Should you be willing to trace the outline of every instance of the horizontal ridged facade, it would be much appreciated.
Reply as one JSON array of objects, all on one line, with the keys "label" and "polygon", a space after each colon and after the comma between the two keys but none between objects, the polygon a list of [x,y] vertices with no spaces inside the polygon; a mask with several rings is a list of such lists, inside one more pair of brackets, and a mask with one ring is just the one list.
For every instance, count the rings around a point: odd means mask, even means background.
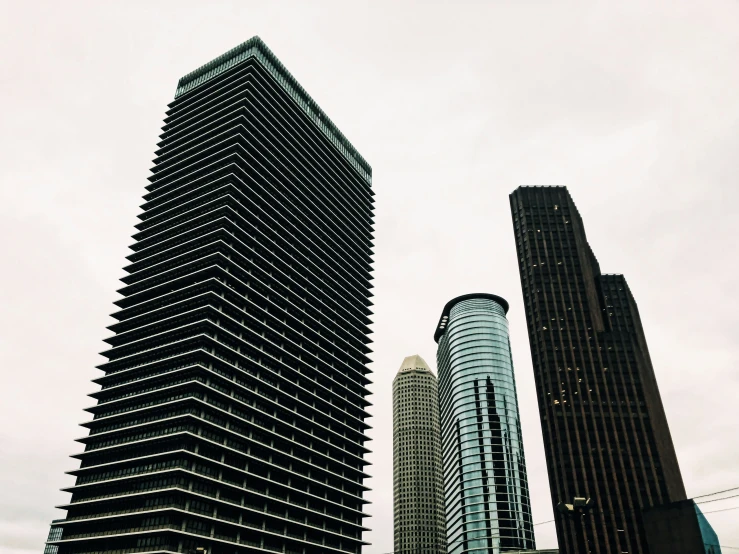
[{"label": "horizontal ridged facade", "polygon": [[180,81],[177,97],[169,106],[122,286],[100,377],[82,443],[72,494],[62,528],[58,554],[150,552],[187,552],[203,546],[211,553],[283,552],[295,554],[360,553],[362,548],[367,419],[373,197],[369,167],[328,120],[315,121],[322,113],[257,37]]}]

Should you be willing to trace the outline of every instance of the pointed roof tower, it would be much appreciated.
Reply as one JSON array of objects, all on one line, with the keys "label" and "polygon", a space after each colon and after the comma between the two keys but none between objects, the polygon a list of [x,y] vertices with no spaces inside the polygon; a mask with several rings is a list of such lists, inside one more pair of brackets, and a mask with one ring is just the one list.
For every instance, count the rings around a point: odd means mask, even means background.
[{"label": "pointed roof tower", "polygon": [[405,357],[398,371],[398,373],[411,370],[420,370],[431,371],[428,365],[423,358],[419,355],[414,355]]}]

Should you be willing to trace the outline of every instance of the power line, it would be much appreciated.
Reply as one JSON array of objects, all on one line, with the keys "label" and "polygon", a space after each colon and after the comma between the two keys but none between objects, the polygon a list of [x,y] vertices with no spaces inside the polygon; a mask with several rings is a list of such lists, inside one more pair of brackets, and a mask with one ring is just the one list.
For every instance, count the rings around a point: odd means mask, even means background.
[{"label": "power line", "polygon": [[739,505],[735,507],[724,509],[716,510],[705,512],[700,512],[705,515],[706,514],[721,512],[735,510],[739,509]]},{"label": "power line", "polygon": [[701,504],[713,502],[720,501],[728,499],[735,498],[739,497],[739,494],[738,494],[726,497],[717,499],[705,500],[700,502],[696,502],[696,504]]},{"label": "power line", "polygon": [[693,497],[693,499],[697,498],[701,498],[709,496],[713,496],[719,494],[721,494],[726,492],[730,492],[735,490],[739,490],[739,487],[735,487],[733,488],[732,488],[716,492],[702,495]]}]

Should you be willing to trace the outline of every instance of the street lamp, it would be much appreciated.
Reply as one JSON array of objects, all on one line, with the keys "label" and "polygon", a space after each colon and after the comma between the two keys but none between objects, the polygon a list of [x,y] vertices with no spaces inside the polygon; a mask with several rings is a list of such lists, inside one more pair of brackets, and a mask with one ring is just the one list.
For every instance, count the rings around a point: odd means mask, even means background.
[{"label": "street lamp", "polygon": [[572,504],[559,502],[557,506],[557,510],[564,515],[572,518],[574,522],[575,526],[578,548],[577,554],[590,554],[583,531],[583,518],[586,513],[593,509],[594,505],[592,499],[581,497],[574,497]]}]

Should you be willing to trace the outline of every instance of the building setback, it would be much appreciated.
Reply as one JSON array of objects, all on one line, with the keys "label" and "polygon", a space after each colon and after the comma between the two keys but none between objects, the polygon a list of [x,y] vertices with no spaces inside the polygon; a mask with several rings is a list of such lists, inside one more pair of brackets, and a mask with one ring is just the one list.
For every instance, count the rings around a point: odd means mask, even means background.
[{"label": "building setback", "polygon": [[649,554],[721,554],[721,548],[718,537],[698,506],[693,500],[683,500],[676,502],[645,509],[643,515],[647,543],[649,547]]},{"label": "building setback", "polygon": [[643,508],[685,499],[685,491],[636,305],[623,275],[603,275],[586,238],[581,217],[565,187],[522,187],[511,193],[510,200],[552,499],[554,504],[573,502],[573,497],[591,497],[595,506],[592,514],[585,516],[582,535],[578,537],[574,522],[556,514],[557,537],[563,553],[575,554],[578,541],[587,541],[590,552],[601,554],[642,554],[648,552],[641,515]]},{"label": "building setback", "polygon": [[442,438],[444,491],[448,550],[449,554],[491,554],[535,548],[532,518],[507,321],[508,304],[503,298],[490,294],[469,294],[452,299],[443,309],[434,337],[438,344],[437,356]]},{"label": "building setback", "polygon": [[373,200],[371,169],[259,38],[255,37],[181,79],[167,114],[120,294],[103,371],[87,428],[76,476],[66,518],[54,525],[63,529],[58,554],[97,552],[190,552],[203,546],[210,553],[280,552],[301,554],[360,553],[362,544],[367,415],[371,252]]},{"label": "building setback", "polygon": [[393,461],[394,501],[394,550],[396,554],[446,554],[441,445],[437,379],[423,359],[417,355],[405,358],[393,382]]}]

